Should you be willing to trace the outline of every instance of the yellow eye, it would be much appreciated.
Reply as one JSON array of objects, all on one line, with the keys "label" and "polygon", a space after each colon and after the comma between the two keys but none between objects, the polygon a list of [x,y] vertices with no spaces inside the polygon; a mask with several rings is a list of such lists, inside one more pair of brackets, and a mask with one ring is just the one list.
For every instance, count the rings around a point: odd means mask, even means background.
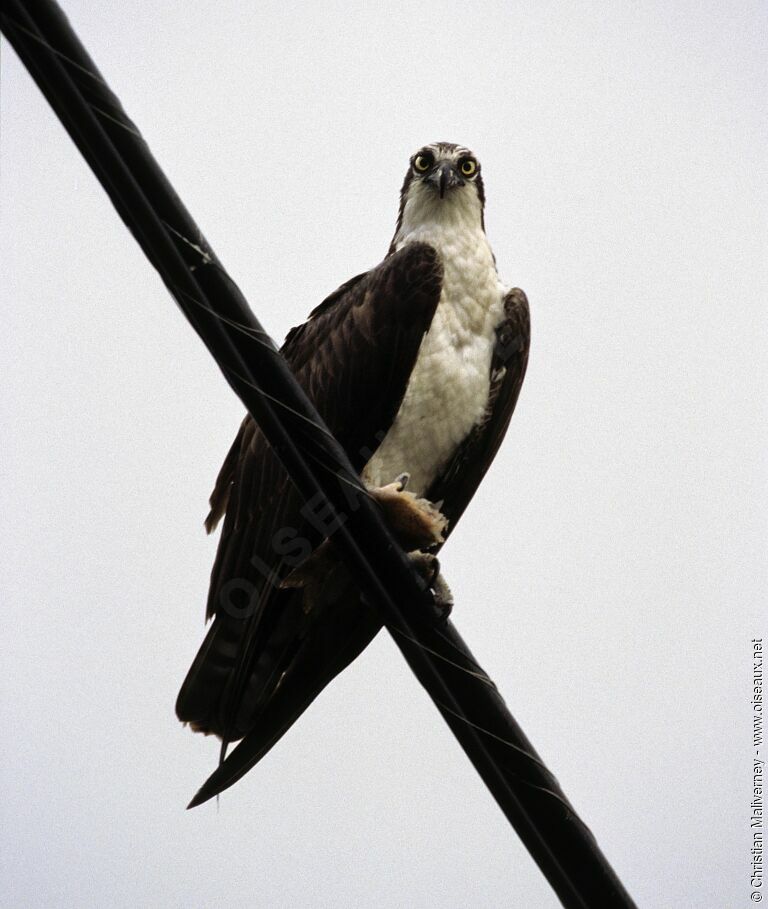
[{"label": "yellow eye", "polygon": [[460,167],[461,173],[465,176],[471,176],[475,173],[477,169],[477,165],[475,161],[471,158],[467,158],[461,163]]},{"label": "yellow eye", "polygon": [[414,166],[416,170],[423,173],[430,169],[434,160],[429,155],[417,155],[414,161]]}]

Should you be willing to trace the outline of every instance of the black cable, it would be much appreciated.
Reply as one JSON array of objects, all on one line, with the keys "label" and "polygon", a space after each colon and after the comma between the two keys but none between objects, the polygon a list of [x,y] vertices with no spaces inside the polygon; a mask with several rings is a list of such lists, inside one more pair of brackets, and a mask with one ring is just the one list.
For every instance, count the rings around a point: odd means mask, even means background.
[{"label": "black cable", "polygon": [[391,536],[375,504],[367,496],[341,446],[333,438],[169,184],[140,135],[86,53],[58,6],[48,0],[6,0],[0,18],[2,29],[108,193],[113,204],[274,449],[304,496],[345,516],[335,535],[363,592],[378,607],[397,644],[565,907],[630,907],[634,905],[586,827],[509,712],[500,695],[449,621],[437,622],[431,594]]}]

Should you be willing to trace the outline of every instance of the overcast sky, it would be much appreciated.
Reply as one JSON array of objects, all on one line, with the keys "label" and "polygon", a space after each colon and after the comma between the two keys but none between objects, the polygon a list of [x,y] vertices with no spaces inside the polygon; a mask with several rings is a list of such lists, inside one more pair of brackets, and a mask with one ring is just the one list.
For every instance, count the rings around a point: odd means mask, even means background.
[{"label": "overcast sky", "polygon": [[[389,245],[408,156],[424,142],[447,139],[471,146],[482,162],[487,195],[486,224],[504,281],[525,288],[532,307],[533,339],[529,372],[507,440],[442,558],[459,628],[642,907],[730,907],[749,904],[751,639],[765,632],[766,552],[767,134],[766,6],[759,2],[304,4],[125,0],[108,6],[71,0],[63,5],[79,35],[264,325],[279,339],[340,282],[380,261]],[[216,803],[186,813],[185,804],[215,765],[217,744],[179,726],[173,710],[177,690],[202,637],[205,594],[216,542],[202,532],[207,496],[243,411],[8,44],[2,42],[2,217],[0,591],[2,598],[2,901],[7,907],[554,907],[557,901],[385,633],[322,696],[260,765]]]}]

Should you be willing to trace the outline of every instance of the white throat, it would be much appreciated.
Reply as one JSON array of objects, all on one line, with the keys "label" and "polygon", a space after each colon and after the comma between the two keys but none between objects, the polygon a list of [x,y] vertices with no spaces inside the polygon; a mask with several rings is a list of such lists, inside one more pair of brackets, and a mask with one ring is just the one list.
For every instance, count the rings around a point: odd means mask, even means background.
[{"label": "white throat", "polygon": [[440,300],[429,331],[425,334],[402,404],[393,424],[363,473],[366,480],[374,485],[384,485],[406,470],[411,476],[408,489],[423,496],[471,429],[484,417],[488,401],[491,363],[496,327],[503,317],[503,300],[507,290],[498,279],[494,258],[482,226],[482,208],[474,186],[468,185],[454,189],[442,200],[432,188],[419,181],[411,184],[400,227],[393,241],[396,250],[411,242],[425,242],[437,250],[443,265],[443,282]]}]

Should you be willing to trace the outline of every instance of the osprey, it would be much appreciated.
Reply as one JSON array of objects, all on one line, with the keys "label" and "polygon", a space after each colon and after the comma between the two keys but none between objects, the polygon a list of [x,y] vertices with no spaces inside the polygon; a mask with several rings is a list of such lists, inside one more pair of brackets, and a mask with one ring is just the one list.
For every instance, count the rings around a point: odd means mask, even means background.
[{"label": "osprey", "polygon": [[[411,159],[402,188],[396,228],[388,253],[380,265],[346,282],[313,310],[306,322],[290,331],[281,350],[296,377],[370,489],[401,489],[407,481],[410,494],[440,504],[433,537],[415,543],[436,550],[464,511],[499,447],[517,400],[527,364],[530,334],[528,305],[523,291],[502,285],[484,229],[484,190],[479,162],[469,149],[448,142],[423,146]],[[362,600],[353,584],[336,573],[311,602],[295,577],[327,544],[307,516],[306,505],[250,415],[245,418],[216,480],[206,524],[209,533],[225,517],[209,589],[207,616],[214,619],[178,695],[177,716],[195,730],[222,738],[222,762],[189,805],[199,804],[234,783],[268,751],[325,686],[361,652],[382,626],[376,611]],[[226,760],[227,744],[242,739]]]}]

